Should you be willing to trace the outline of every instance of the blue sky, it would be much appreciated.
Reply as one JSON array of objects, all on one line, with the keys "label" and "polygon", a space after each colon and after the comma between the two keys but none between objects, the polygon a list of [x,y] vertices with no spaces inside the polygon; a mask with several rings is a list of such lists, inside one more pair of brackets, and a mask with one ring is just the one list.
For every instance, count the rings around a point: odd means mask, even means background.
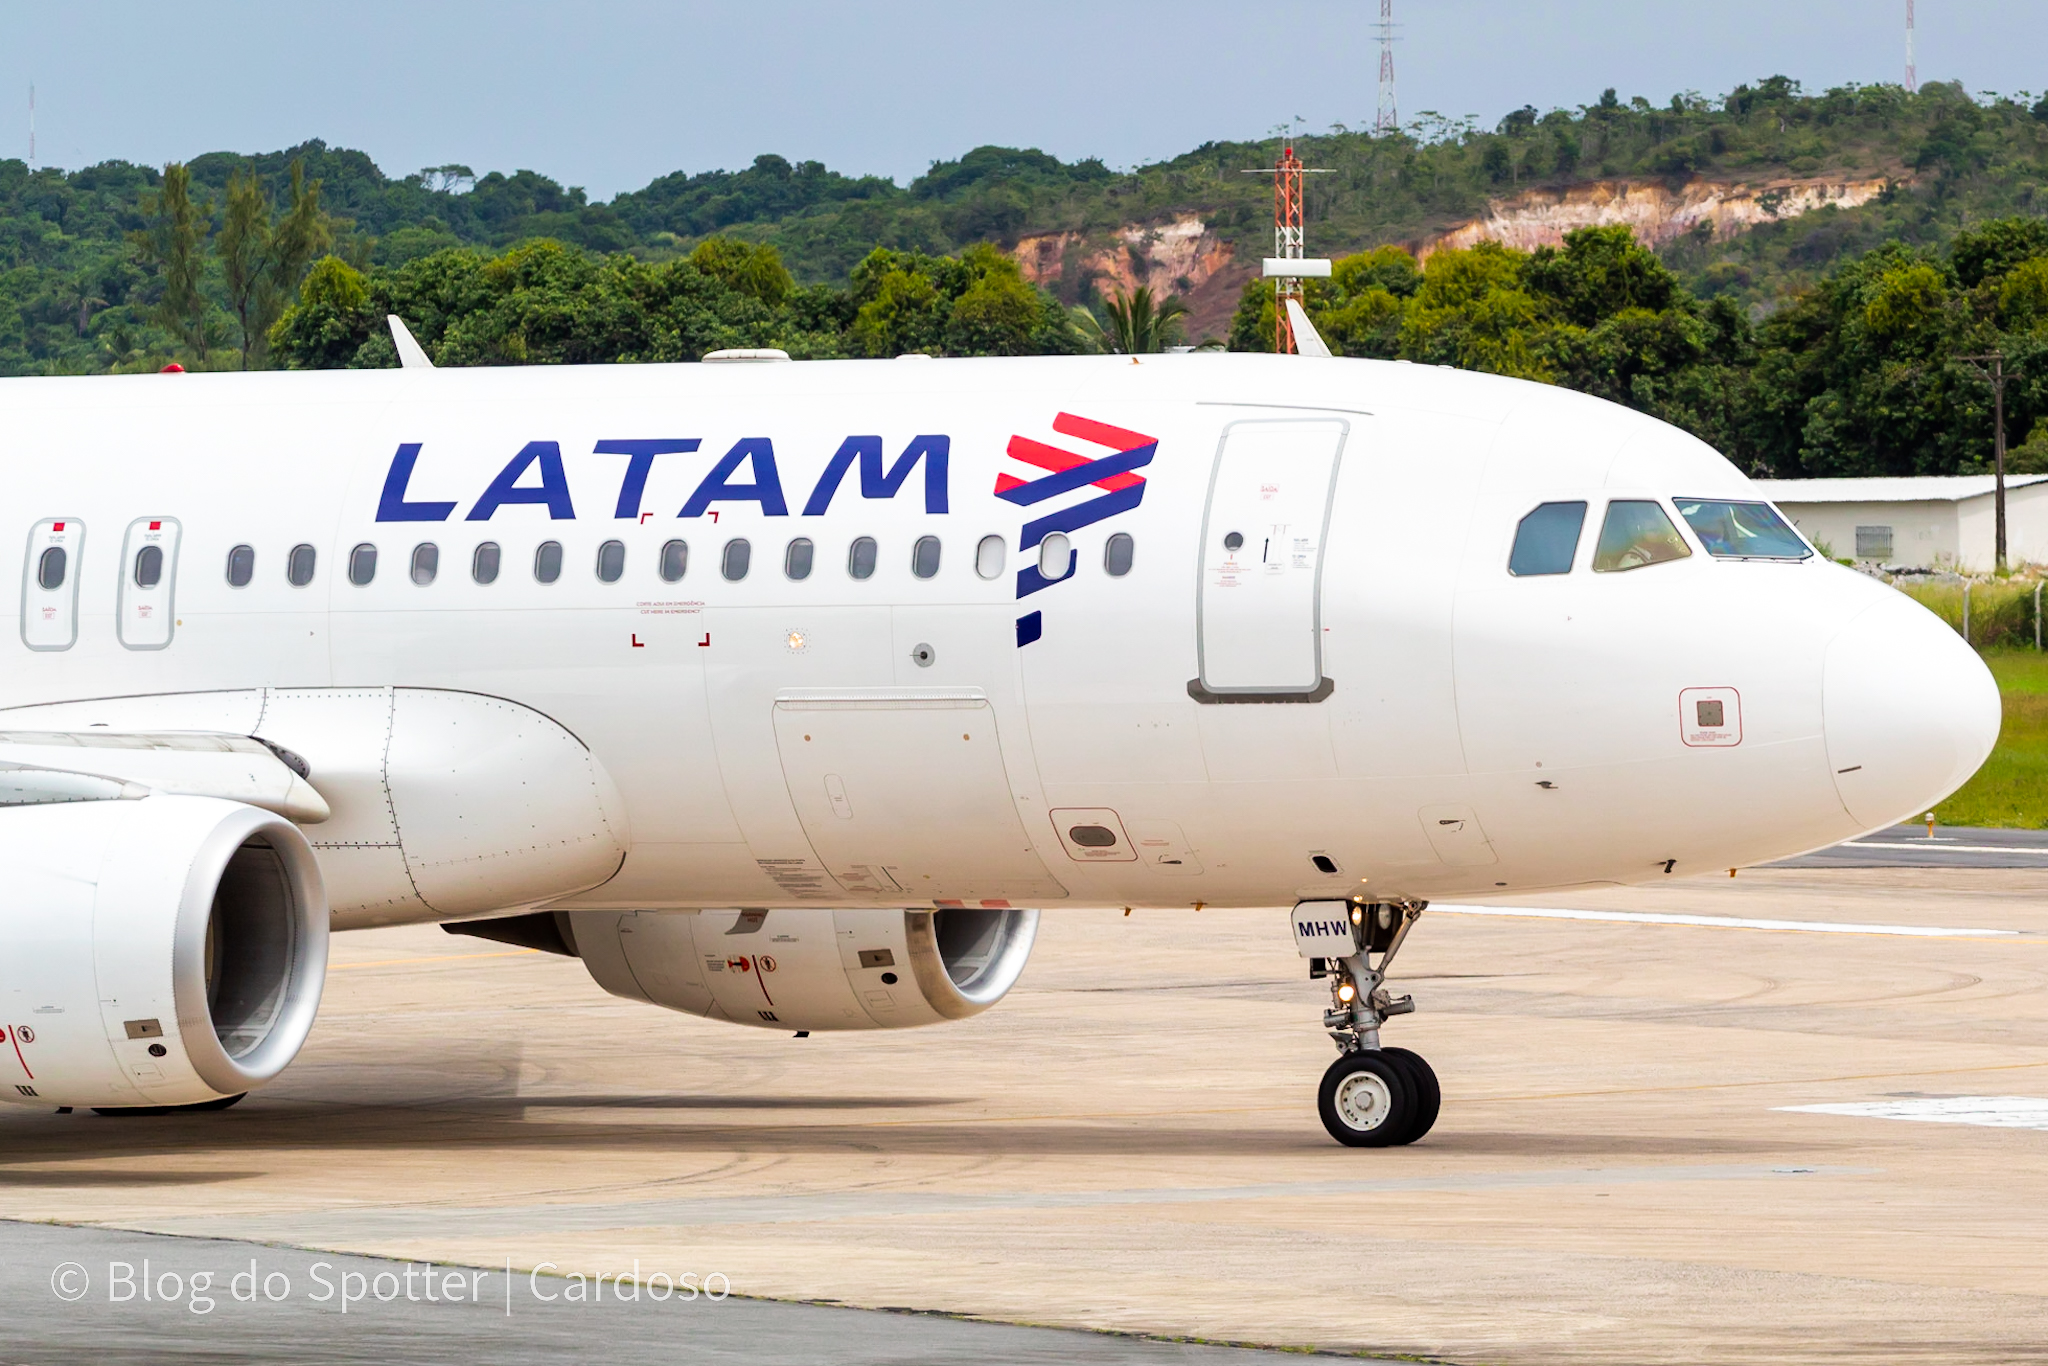
[{"label": "blue sky", "polygon": [[[1258,136],[1299,114],[1311,128],[1369,124],[1376,104],[1376,1],[1049,0],[993,5],[962,0],[677,2],[496,0],[491,5],[355,0],[344,6],[185,0],[184,4],[0,0],[0,156],[26,154],[28,85],[37,85],[40,162],[75,167],[114,157],[157,164],[211,150],[271,150],[314,136],[367,151],[391,174],[454,160],[481,170],[534,168],[604,198],[669,171],[743,166],[761,151],[904,179],[982,142],[1038,147],[1068,159],[1094,154],[1119,167],[1172,155],[1211,139]],[[1740,81],[1783,71],[1812,87],[1901,79],[1904,0],[1395,0],[1402,116],[1428,109],[1491,123],[1510,108],[1584,104],[1609,85],[1662,102],[1677,90],[1721,93]],[[2048,5],[2039,0],[1919,0],[1920,75],[1984,90],[2048,89]]]}]

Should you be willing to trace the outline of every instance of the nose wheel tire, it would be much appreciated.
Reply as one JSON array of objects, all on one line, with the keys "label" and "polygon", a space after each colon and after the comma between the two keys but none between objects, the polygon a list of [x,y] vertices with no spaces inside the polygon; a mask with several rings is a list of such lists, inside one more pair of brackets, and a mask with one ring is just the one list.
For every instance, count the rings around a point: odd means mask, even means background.
[{"label": "nose wheel tire", "polygon": [[1416,1055],[1405,1049],[1353,1051],[1341,1055],[1324,1074],[1319,1090],[1319,1113],[1327,1132],[1341,1144],[1357,1147],[1386,1147],[1413,1143],[1433,1126],[1440,1104],[1440,1090],[1432,1070]]},{"label": "nose wheel tire", "polygon": [[1383,1047],[1381,1054],[1408,1068],[1410,1074],[1411,1090],[1416,1102],[1411,1131],[1397,1141],[1402,1144],[1413,1143],[1424,1136],[1431,1130],[1439,1115],[1442,1097],[1439,1081],[1431,1066],[1419,1055],[1408,1049],[1396,1047]]}]

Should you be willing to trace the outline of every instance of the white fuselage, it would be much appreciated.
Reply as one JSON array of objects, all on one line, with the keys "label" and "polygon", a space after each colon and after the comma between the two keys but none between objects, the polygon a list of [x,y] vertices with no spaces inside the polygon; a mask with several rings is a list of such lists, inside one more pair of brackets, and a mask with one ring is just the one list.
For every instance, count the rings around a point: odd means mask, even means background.
[{"label": "white fuselage", "polygon": [[[1997,734],[1997,697],[1980,663],[1945,627],[1883,586],[1829,563],[1716,559],[1681,522],[1690,556],[1625,572],[1593,574],[1588,563],[1608,499],[1756,498],[1745,477],[1699,441],[1636,413],[1557,389],[1428,367],[1285,357],[1178,357],[736,364],[14,380],[0,384],[1,534],[4,611],[0,706],[248,689],[440,689],[506,699],[544,714],[581,740],[614,787],[631,832],[616,875],[559,906],[1267,905],[1321,897],[1448,898],[1660,877],[1776,859],[1915,814],[1968,778]],[[1590,504],[1571,573],[1515,578],[1505,568],[1519,518],[1556,499]],[[37,596],[37,558],[60,520],[71,527],[72,605]],[[1069,537],[1072,571],[1049,582],[1037,574],[1045,535]],[[1114,464],[1068,488],[1046,450]],[[169,556],[161,585],[138,588],[134,560],[151,543]],[[1692,696],[1725,702],[1724,727],[1700,733]],[[299,545],[315,548],[311,582],[287,581]],[[500,547],[494,582],[471,572],[484,542]],[[663,578],[665,545],[688,544],[681,579]],[[848,571],[861,537],[876,545],[871,577]],[[560,545],[559,578],[535,578],[545,544]],[[229,582],[234,548],[254,551],[246,585]],[[811,542],[808,576],[786,573],[797,538]],[[430,583],[411,573],[421,544],[437,548]],[[376,548],[375,574],[352,583],[360,546]]]}]

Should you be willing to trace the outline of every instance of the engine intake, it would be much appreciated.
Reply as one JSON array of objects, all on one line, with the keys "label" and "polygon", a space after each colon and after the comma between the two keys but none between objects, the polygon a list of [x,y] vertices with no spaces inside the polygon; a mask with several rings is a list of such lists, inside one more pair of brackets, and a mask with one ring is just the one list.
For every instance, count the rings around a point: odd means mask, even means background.
[{"label": "engine intake", "polygon": [[820,1031],[910,1027],[969,1018],[994,1005],[1015,985],[1029,956],[1039,919],[1037,910],[1009,908],[916,910],[793,908],[683,912],[553,912],[443,926],[447,930],[579,956],[597,984],[613,994],[708,1018],[765,1028]]},{"label": "engine intake", "polygon": [[214,798],[157,794],[138,799],[76,800],[0,810],[0,864],[10,871],[0,890],[0,1101],[116,1110],[200,1105],[239,1096],[272,1080],[295,1058],[310,1031],[319,1004],[327,958],[328,910],[314,854],[295,825],[269,811]]}]

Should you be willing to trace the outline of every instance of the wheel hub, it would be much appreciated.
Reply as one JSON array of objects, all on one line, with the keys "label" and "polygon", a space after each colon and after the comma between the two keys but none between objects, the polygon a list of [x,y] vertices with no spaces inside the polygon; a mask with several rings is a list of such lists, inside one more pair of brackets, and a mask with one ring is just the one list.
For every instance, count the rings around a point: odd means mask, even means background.
[{"label": "wheel hub", "polygon": [[1392,1110],[1392,1097],[1386,1083],[1376,1074],[1361,1071],[1352,1074],[1339,1083],[1334,1096],[1335,1109],[1347,1125],[1361,1132],[1373,1131],[1385,1123]]}]

